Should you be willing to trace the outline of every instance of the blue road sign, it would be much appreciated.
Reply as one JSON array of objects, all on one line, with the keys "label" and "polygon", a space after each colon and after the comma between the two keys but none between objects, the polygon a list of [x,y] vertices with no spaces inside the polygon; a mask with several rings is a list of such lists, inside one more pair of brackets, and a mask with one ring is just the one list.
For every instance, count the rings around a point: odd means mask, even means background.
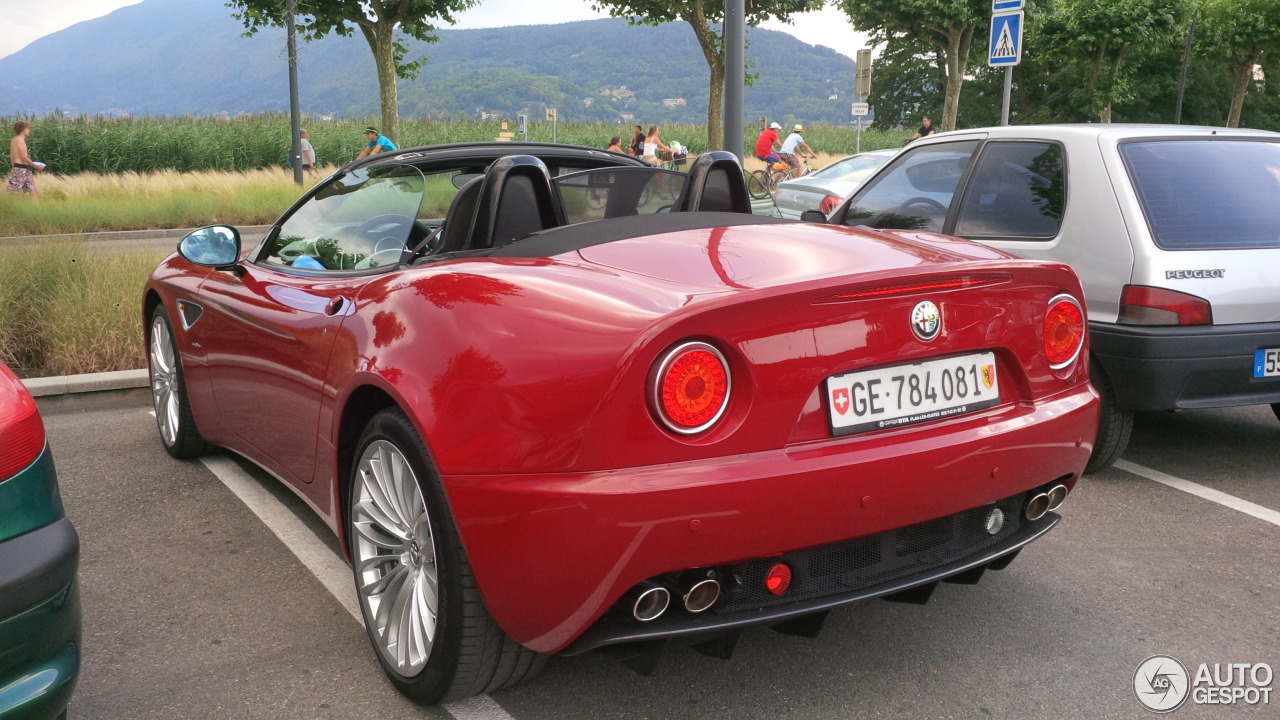
[{"label": "blue road sign", "polygon": [[1013,66],[1020,63],[1022,44],[1023,12],[1020,10],[1015,12],[999,13],[992,15],[989,49],[989,66]]},{"label": "blue road sign", "polygon": [[993,14],[1004,12],[1018,11],[1024,9],[1024,0],[993,0],[992,5],[992,10]]}]

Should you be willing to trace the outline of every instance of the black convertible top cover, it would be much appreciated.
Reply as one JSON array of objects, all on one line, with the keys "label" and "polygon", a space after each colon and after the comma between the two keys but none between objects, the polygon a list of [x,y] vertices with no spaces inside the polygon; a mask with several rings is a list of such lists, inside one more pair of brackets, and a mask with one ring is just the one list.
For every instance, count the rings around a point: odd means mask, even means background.
[{"label": "black convertible top cover", "polygon": [[576,251],[614,241],[680,231],[749,225],[776,224],[794,224],[794,221],[765,216],[726,212],[679,212],[628,216],[598,220],[544,230],[513,243],[485,253],[487,257],[542,258]]}]

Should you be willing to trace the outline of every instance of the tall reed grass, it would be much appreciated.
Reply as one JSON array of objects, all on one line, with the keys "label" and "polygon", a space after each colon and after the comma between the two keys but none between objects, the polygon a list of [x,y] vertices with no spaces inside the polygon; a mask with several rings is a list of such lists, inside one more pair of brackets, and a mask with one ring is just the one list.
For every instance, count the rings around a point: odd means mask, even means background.
[{"label": "tall reed grass", "polygon": [[[48,163],[51,174],[149,172],[167,169],[180,171],[211,170],[239,171],[284,166],[290,148],[290,120],[286,114],[266,114],[225,117],[143,117],[125,118],[44,116],[25,119],[33,124],[29,144],[33,159]],[[400,147],[495,140],[502,130],[501,121],[460,119],[439,121],[408,117],[401,119]],[[365,144],[364,127],[378,124],[374,118],[328,121],[309,116],[304,121],[319,162],[341,165],[355,157]],[[543,142],[558,142],[604,148],[612,135],[629,138],[630,126],[601,123],[558,123],[530,122],[528,140]],[[858,141],[855,128],[817,124],[806,128],[806,139],[815,150],[841,155],[853,154]],[[706,130],[704,125],[663,125],[662,136],[665,142],[678,141],[696,154],[706,151]],[[863,150],[900,146],[908,131],[864,130],[861,145]],[[747,127],[744,151],[752,148],[757,130]],[[0,127],[11,127],[16,117],[0,117]],[[0,171],[8,173],[7,158],[0,157]]]},{"label": "tall reed grass", "polygon": [[9,365],[21,378],[110,371],[145,367],[145,355],[141,336],[140,301],[143,283],[165,253],[161,251],[113,251],[81,243],[45,243],[0,246],[0,260],[6,269],[0,276],[0,360]]}]

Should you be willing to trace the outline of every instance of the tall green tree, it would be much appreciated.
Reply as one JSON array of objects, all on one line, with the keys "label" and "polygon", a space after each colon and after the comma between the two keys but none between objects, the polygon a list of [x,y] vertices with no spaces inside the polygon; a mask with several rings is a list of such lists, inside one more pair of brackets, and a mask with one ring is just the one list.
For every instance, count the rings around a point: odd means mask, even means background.
[{"label": "tall green tree", "polygon": [[834,5],[847,15],[856,30],[869,33],[874,42],[883,43],[895,35],[911,37],[934,48],[946,79],[940,127],[943,131],[955,129],[960,96],[967,70],[974,36],[979,33],[980,42],[986,42],[980,31],[988,27],[991,13],[991,0],[834,0]]},{"label": "tall green tree", "polygon": [[1135,91],[1134,84],[1142,80],[1137,75],[1141,57],[1155,48],[1178,46],[1184,31],[1183,19],[1188,15],[1188,0],[1054,0],[1041,28],[1047,40],[1040,45],[1060,77],[1076,84],[1073,99],[1076,104],[1103,122],[1111,122],[1114,105],[1132,99]]},{"label": "tall green tree", "polygon": [[[723,149],[723,96],[726,71],[723,38],[725,0],[593,0],[592,7],[597,10],[607,10],[612,16],[628,18],[634,24],[659,25],[665,23],[681,21],[688,23],[696,36],[710,71],[707,118],[709,149]],[[745,0],[746,24],[753,26],[770,19],[777,19],[787,23],[794,14],[820,9],[824,4],[824,0]]]},{"label": "tall green tree", "polygon": [[[436,42],[439,37],[434,35],[438,23],[455,24],[453,14],[474,6],[478,0],[297,0],[295,21],[298,33],[305,41],[316,40],[330,33],[349,37],[357,28],[368,43],[375,61],[381,108],[383,134],[398,142],[399,128],[397,78],[412,79],[419,73],[426,59],[406,60],[407,48],[403,40],[404,35],[425,42]],[[285,23],[285,0],[228,0],[227,7],[234,9],[233,16],[243,22],[250,35],[265,27],[283,27]]]},{"label": "tall green tree", "polygon": [[1227,127],[1239,127],[1245,97],[1254,81],[1255,70],[1262,62],[1264,55],[1280,55],[1280,0],[1200,0],[1200,21],[1197,31],[1197,46],[1207,59],[1224,67],[1229,78],[1231,97],[1226,122]]}]

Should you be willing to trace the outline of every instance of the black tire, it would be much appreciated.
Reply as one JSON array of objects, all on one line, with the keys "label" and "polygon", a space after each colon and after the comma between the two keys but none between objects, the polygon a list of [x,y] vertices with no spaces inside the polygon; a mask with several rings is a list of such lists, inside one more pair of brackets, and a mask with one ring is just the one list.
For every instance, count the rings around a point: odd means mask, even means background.
[{"label": "black tire", "polygon": [[[400,408],[390,408],[375,415],[366,426],[357,446],[344,508],[357,595],[371,644],[388,678],[403,695],[420,704],[437,704],[486,693],[530,679],[540,671],[549,657],[515,643],[496,623],[485,607],[445,499],[444,489],[415,428]],[[387,509],[368,489],[377,487],[378,474],[399,461],[412,473],[399,475],[403,483],[401,497],[417,488],[416,502],[410,497],[402,517],[383,514],[384,520],[361,508],[373,506],[379,513]],[[435,617],[416,627],[430,647],[402,647],[392,635],[395,620],[415,620],[399,602],[435,592]],[[381,529],[394,526],[406,529],[409,542]],[[378,548],[389,541],[401,543],[399,548]],[[420,609],[430,609],[429,599]],[[385,613],[377,612],[387,603]]]},{"label": "black tire", "polygon": [[776,191],[778,185],[783,182],[792,179],[791,173],[786,170],[775,170],[770,174],[769,185],[770,189]]},{"label": "black tire", "polygon": [[1101,397],[1099,424],[1093,451],[1084,471],[1087,474],[1097,472],[1111,466],[1120,458],[1127,446],[1131,436],[1134,416],[1133,412],[1117,406],[1112,384],[1101,365],[1095,358],[1091,357],[1090,362],[1091,381]]},{"label": "black tire", "polygon": [[747,174],[746,179],[748,191],[751,198],[758,200],[762,200],[769,197],[770,193],[765,183],[767,175],[761,170],[757,170]]},{"label": "black tire", "polygon": [[179,353],[171,324],[164,306],[160,303],[152,312],[148,335],[148,362],[154,408],[162,444],[170,455],[179,459],[191,459],[206,454],[211,448],[198,431],[191,410]]}]

